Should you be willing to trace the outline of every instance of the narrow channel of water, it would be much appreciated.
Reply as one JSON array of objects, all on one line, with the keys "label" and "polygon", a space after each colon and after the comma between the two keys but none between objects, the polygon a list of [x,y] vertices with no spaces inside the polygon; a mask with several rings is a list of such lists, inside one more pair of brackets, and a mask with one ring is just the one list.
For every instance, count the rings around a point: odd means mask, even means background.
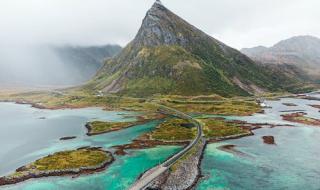
[{"label": "narrow channel of water", "polygon": [[[228,116],[227,119],[233,119],[242,120],[254,123],[265,123],[295,125],[294,127],[263,128],[255,131],[255,136],[247,137],[208,145],[205,151],[204,158],[201,166],[204,177],[197,186],[198,190],[219,189],[253,190],[260,189],[272,190],[277,189],[297,189],[319,190],[320,184],[320,140],[320,127],[310,126],[283,121],[281,115],[287,111],[302,110],[311,117],[320,119],[319,110],[308,105],[313,104],[320,104],[320,101],[315,101],[285,98],[278,101],[268,101],[267,104],[273,108],[265,110],[265,114],[257,114],[247,117],[238,117]],[[9,103],[0,103],[0,141],[1,145],[0,154],[0,176],[11,172],[15,169],[36,159],[57,151],[73,149],[85,146],[100,146],[108,150],[112,146],[128,143],[140,135],[153,129],[160,121],[155,121],[127,129],[102,135],[90,137],[86,136],[85,122],[93,120],[120,121],[133,121],[138,113],[128,112],[107,112],[97,108],[90,108],[70,110],[39,110],[26,105],[20,105]],[[116,161],[104,172],[75,178],[67,177],[53,177],[31,180],[17,184],[0,188],[7,190],[56,190],[117,190],[127,189],[141,173],[161,162],[179,150],[178,146],[161,146],[150,149],[131,151],[126,156],[116,157]],[[218,147],[231,144],[236,145],[235,149],[243,154],[235,154],[222,151]],[[270,136],[275,136],[276,145],[267,145],[263,143],[262,136]],[[78,136],[73,140],[60,142],[59,138],[66,136]],[[298,106],[292,107],[284,106],[283,103],[293,103]]]}]

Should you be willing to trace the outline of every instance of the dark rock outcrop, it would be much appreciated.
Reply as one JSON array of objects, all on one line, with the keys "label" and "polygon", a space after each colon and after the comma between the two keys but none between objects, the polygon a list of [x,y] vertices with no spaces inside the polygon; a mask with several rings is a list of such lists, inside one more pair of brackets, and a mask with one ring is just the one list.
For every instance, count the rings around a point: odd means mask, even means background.
[{"label": "dark rock outcrop", "polygon": [[272,136],[263,136],[262,138],[265,144],[275,145],[275,138]]}]

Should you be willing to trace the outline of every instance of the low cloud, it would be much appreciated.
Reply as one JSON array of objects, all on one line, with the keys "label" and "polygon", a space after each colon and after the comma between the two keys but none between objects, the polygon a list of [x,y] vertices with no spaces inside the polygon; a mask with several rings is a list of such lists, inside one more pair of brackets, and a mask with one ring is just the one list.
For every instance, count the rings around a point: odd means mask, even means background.
[{"label": "low cloud", "polygon": [[[133,39],[146,12],[155,1],[152,0],[25,0],[0,0],[0,80],[4,78],[27,78],[31,80],[37,80],[46,76],[42,75],[49,66],[63,74],[63,68],[60,68],[59,63],[55,58],[43,49],[36,48],[45,44],[62,45],[66,44],[77,45],[90,45],[119,44],[123,46]],[[280,40],[296,35],[311,35],[320,36],[320,25],[318,24],[320,1],[316,0],[235,0],[162,0],[167,7],[207,33],[231,46],[237,48],[250,47],[260,45],[270,46]],[[52,77],[60,78],[58,74]]]}]

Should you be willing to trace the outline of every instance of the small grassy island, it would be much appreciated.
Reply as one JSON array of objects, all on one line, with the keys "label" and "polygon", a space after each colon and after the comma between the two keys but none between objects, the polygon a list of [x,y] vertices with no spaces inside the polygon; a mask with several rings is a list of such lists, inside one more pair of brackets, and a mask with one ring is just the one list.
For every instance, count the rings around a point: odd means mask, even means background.
[{"label": "small grassy island", "polygon": [[[168,118],[163,122],[158,125],[154,130],[139,137],[130,144],[115,146],[116,150],[117,148],[116,154],[120,155],[124,155],[126,149],[140,149],[145,148],[154,147],[158,145],[184,145],[188,143],[196,137],[197,131],[193,124],[187,120],[176,118]],[[256,126],[245,123],[246,124],[236,121],[227,121],[221,118],[202,118],[197,120],[203,124],[203,131],[207,140],[213,142],[229,139],[239,138],[244,136],[248,136],[254,134],[250,131],[256,127]]]},{"label": "small grassy island", "polygon": [[284,120],[298,123],[309,125],[320,126],[320,120],[318,119],[316,119],[305,116],[307,114],[305,113],[300,112],[298,113],[294,113],[290,114],[282,115],[282,117]]},{"label": "small grassy island", "polygon": [[251,129],[247,128],[249,127],[244,127],[242,123],[239,123],[235,121],[227,121],[222,118],[208,118],[206,119],[199,119],[203,124],[203,130],[206,138],[208,138],[210,142],[211,141],[221,140],[228,139],[236,138],[245,136],[252,135]]},{"label": "small grassy island", "polygon": [[149,138],[149,140],[164,141],[176,141],[174,142],[181,141],[189,141],[195,138],[196,134],[196,129],[194,128],[192,123],[190,123],[186,120],[174,118],[167,120],[159,125],[156,129],[148,134]]},{"label": "small grassy island", "polygon": [[134,126],[140,124],[140,122],[108,122],[98,121],[92,121],[94,122],[89,122],[85,125],[88,130],[87,136],[97,135],[114,131],[116,131]]},{"label": "small grassy island", "polygon": [[0,186],[5,185],[18,183],[32,178],[36,178],[54,176],[74,175],[85,174],[101,171],[114,161],[114,159],[111,153],[97,148],[84,148],[76,150],[58,152],[40,159],[32,163],[22,167],[16,170],[16,172],[8,176],[2,177],[0,179]]}]

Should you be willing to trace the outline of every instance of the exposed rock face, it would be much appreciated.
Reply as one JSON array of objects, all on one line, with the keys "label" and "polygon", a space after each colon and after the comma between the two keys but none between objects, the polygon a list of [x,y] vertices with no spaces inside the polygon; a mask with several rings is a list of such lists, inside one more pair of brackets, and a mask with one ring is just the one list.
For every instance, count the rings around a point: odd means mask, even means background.
[{"label": "exposed rock face", "polygon": [[[156,2],[147,13],[137,34],[133,41],[128,44],[119,55],[108,61],[91,82],[84,86],[84,88],[96,90],[102,90],[109,93],[115,93],[133,96],[148,96],[159,93],[164,94],[192,95],[209,94],[218,94],[224,96],[243,95],[283,89],[290,90],[295,90],[297,81],[278,74],[271,70],[267,70],[254,62],[249,58],[243,54],[206,34],[190,24],[163,6],[160,2]],[[285,85],[282,81],[288,81],[290,88]]]},{"label": "exposed rock face", "polygon": [[172,45],[179,45],[185,47],[190,43],[192,43],[192,39],[191,34],[197,33],[201,35],[200,37],[211,38],[205,34],[201,31],[180,18],[166,8],[161,4],[155,3],[152,7],[147,13],[144,19],[141,27],[133,42],[135,45],[146,46]]},{"label": "exposed rock face", "polygon": [[205,146],[206,142],[203,138],[200,143],[200,144],[197,145],[196,150],[192,155],[187,157],[186,159],[179,162],[170,170],[159,176],[149,188],[149,189],[174,190],[182,190],[189,189],[196,184],[200,176],[200,165],[203,153]]}]

